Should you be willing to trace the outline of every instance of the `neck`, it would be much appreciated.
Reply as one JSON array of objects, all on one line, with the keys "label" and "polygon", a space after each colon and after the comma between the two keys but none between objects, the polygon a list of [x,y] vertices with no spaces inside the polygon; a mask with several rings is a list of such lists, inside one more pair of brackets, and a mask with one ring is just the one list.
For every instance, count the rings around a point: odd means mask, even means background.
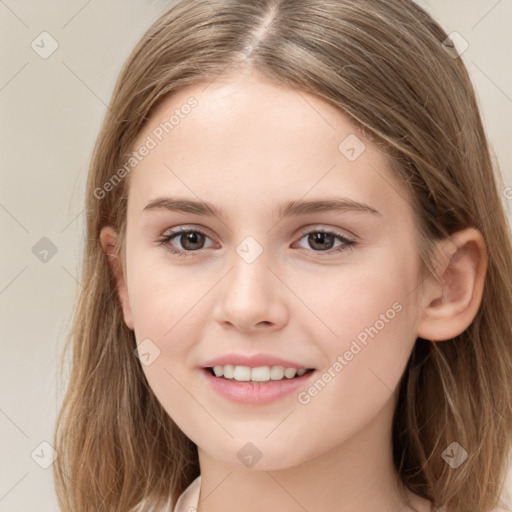
[{"label": "neck", "polygon": [[258,512],[262,510],[269,512],[300,512],[318,510],[325,512],[366,512],[372,510],[404,512],[416,509],[420,512],[431,512],[430,503],[401,488],[392,457],[391,429],[395,400],[391,398],[377,416],[370,421],[365,428],[340,444],[329,448],[323,453],[298,465],[280,469],[258,470],[257,465],[252,469],[240,469],[214,459],[198,447],[201,476],[201,492],[197,512],[211,512],[221,510],[225,512]]}]

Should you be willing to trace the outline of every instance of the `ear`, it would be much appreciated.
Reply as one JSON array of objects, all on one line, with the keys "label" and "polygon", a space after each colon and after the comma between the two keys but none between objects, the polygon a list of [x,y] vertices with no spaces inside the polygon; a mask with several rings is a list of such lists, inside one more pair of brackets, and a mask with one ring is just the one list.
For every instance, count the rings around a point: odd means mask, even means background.
[{"label": "ear", "polygon": [[117,285],[117,290],[123,310],[124,320],[129,329],[134,330],[133,316],[131,310],[125,278],[119,254],[116,249],[117,235],[116,231],[112,228],[108,226],[102,228],[100,235],[100,241],[103,249],[108,259],[114,273]]},{"label": "ear", "polygon": [[431,277],[425,287],[423,312],[417,327],[417,336],[432,341],[441,341],[450,339],[460,334],[471,324],[477,313],[482,299],[488,260],[486,246],[480,231],[473,228],[468,228],[452,235],[438,244],[439,256],[437,271],[438,279]]}]

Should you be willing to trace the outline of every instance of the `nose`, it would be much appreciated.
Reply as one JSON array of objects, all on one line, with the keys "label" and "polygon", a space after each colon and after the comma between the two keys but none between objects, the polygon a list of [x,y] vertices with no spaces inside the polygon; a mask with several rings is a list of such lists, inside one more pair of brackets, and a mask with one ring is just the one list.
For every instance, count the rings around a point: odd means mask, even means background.
[{"label": "nose", "polygon": [[286,290],[275,275],[267,266],[267,259],[264,251],[254,262],[248,263],[236,253],[232,260],[232,268],[220,285],[218,298],[215,309],[215,320],[225,327],[232,327],[245,332],[267,330],[265,331],[275,330],[283,327],[288,320],[288,308],[285,300]]}]

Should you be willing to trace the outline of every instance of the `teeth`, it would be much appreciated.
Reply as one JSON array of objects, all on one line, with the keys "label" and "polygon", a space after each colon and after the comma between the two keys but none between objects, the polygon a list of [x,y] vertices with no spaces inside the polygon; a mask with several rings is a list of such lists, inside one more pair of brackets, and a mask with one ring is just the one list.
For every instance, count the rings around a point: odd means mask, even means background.
[{"label": "teeth", "polygon": [[252,368],[247,366],[231,365],[226,365],[222,366],[216,366],[212,368],[217,377],[222,377],[239,381],[250,381],[263,382],[271,380],[281,380],[286,377],[288,379],[304,375],[307,369],[285,368],[282,366],[263,366]]}]

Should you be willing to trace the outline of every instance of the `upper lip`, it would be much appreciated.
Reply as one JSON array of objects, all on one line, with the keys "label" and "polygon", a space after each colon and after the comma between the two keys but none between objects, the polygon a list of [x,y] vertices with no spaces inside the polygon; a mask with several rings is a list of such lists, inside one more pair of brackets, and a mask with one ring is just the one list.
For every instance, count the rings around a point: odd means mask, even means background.
[{"label": "upper lip", "polygon": [[253,367],[268,366],[282,366],[285,368],[308,369],[314,369],[310,366],[280,358],[269,354],[255,354],[251,355],[231,353],[206,361],[203,365],[204,368],[210,368],[215,366],[234,365]]}]

